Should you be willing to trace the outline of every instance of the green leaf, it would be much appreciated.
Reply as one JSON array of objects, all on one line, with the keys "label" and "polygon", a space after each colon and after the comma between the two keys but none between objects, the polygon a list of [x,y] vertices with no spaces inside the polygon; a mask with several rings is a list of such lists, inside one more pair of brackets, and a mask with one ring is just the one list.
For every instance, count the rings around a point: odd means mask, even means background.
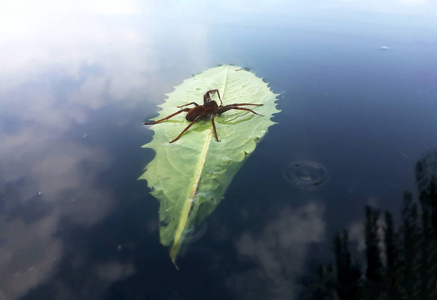
[{"label": "green leaf", "polygon": [[[210,118],[198,121],[177,141],[170,144],[190,122],[185,119],[186,113],[181,113],[168,120],[149,126],[154,132],[153,140],[142,147],[154,149],[157,156],[146,166],[144,174],[138,179],[147,180],[152,195],[160,201],[160,240],[163,245],[170,246],[170,258],[175,263],[186,232],[198,225],[212,213],[223,197],[233,177],[250,154],[254,151],[256,144],[274,122],[270,120],[273,114],[279,112],[276,108],[276,96],[262,79],[250,72],[236,66],[225,65],[209,69],[186,80],[171,93],[161,107],[160,115],[153,120],[161,119],[179,110],[178,106],[193,102],[202,105],[204,92],[218,88],[224,105],[236,103],[246,103],[263,104],[263,106],[247,106],[263,116],[240,110],[230,110],[215,118],[216,128],[220,142],[215,141]],[[212,94],[212,98],[220,105],[216,94]]]}]

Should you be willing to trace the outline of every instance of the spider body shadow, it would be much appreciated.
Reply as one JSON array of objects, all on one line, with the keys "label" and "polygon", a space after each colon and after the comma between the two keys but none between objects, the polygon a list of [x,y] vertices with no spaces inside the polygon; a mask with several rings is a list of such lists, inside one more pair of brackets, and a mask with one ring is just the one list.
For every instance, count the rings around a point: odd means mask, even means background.
[{"label": "spider body shadow", "polygon": [[[216,141],[220,142],[219,141],[214,120],[214,117],[232,109],[248,111],[261,116],[263,116],[248,108],[240,107],[241,106],[250,105],[257,106],[261,106],[264,104],[241,103],[225,105],[224,107],[218,90],[214,89],[206,92],[203,97],[203,105],[200,105],[195,102],[191,102],[177,107],[180,108],[191,105],[195,106],[191,108],[184,108],[162,119],[156,121],[150,122],[145,122],[144,125],[153,125],[169,119],[183,112],[187,112],[186,120],[192,122],[173,140],[169,142],[172,143],[176,141],[196,122],[202,119],[209,117],[211,118],[211,120]],[[216,101],[211,99],[211,93],[217,93],[221,104],[219,106]]]}]

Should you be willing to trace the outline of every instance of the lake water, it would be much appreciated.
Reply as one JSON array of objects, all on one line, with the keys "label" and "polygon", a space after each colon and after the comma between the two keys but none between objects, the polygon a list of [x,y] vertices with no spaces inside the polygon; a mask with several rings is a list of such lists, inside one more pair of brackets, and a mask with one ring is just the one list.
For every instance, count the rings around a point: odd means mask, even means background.
[{"label": "lake water", "polygon": [[[135,1],[56,4],[8,3],[0,10],[0,226],[0,299],[319,299],[335,295],[342,299],[367,299],[420,293],[422,300],[437,296],[437,278],[433,271],[437,266],[437,166],[437,5],[431,1],[355,1],[193,2],[139,3]],[[279,113],[272,118],[275,122],[232,182],[221,203],[207,221],[192,233],[176,270],[159,239],[159,203],[149,193],[146,182],[136,180],[154,156],[153,150],[140,148],[152,139],[152,131],[142,123],[157,115],[157,107],[182,80],[221,64],[233,64],[249,69],[264,79],[278,96]]]}]

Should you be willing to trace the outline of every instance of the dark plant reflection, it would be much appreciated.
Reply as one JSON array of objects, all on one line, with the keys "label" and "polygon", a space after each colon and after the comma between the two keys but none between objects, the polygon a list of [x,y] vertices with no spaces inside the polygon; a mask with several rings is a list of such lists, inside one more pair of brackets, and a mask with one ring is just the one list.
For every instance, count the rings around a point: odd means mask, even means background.
[{"label": "dark plant reflection", "polygon": [[437,299],[437,151],[425,156],[416,163],[415,171],[419,192],[418,200],[414,199],[413,194],[409,192],[404,192],[400,226],[396,227],[393,220],[393,213],[370,206],[365,207],[364,235],[365,241],[365,257],[364,262],[360,267],[357,262],[361,259],[352,255],[349,249],[348,231],[344,230],[333,237],[333,253],[336,259],[331,263],[320,265],[317,271],[317,278],[306,288],[305,299]]}]

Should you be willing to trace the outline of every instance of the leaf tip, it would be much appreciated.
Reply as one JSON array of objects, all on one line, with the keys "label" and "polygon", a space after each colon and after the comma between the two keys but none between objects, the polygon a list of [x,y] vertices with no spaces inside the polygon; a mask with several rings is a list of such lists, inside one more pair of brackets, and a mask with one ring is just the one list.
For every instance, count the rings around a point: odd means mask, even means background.
[{"label": "leaf tip", "polygon": [[176,257],[174,258],[172,258],[172,262],[174,266],[176,269],[177,270],[179,271],[179,268],[176,262]]}]

